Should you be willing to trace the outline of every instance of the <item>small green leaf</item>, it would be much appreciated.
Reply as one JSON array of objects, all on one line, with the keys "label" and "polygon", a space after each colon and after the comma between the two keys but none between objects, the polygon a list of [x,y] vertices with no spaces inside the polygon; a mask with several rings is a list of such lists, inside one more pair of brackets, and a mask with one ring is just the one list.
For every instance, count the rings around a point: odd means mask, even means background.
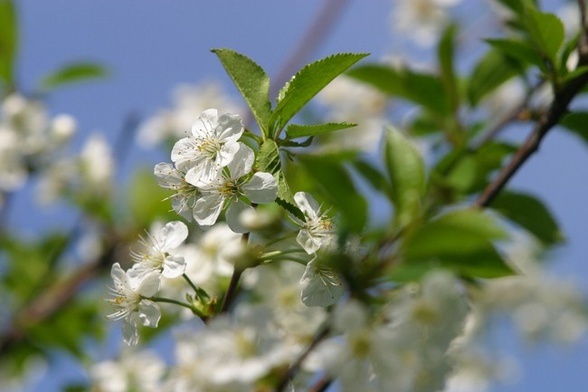
[{"label": "small green leaf", "polygon": [[418,278],[433,268],[442,268],[451,270],[461,275],[479,278],[493,278],[513,274],[512,270],[493,246],[492,241],[506,237],[505,232],[491,216],[480,210],[471,209],[450,212],[438,218],[427,223],[411,233],[402,247],[403,262],[392,273],[393,278],[401,280]]},{"label": "small green leaf", "polygon": [[301,162],[309,176],[313,178],[317,184],[324,192],[328,200],[341,214],[344,227],[356,233],[360,233],[366,224],[367,220],[367,202],[357,191],[349,174],[345,169],[342,164],[328,160],[323,159],[319,156],[298,156],[299,161]]},{"label": "small green leaf", "polygon": [[281,161],[278,147],[275,141],[271,139],[266,139],[261,146],[256,159],[256,170],[266,172],[272,173],[278,182],[278,196],[276,200],[276,203],[295,216],[303,220],[304,219],[303,215],[296,205],[291,191],[283,173]]},{"label": "small green leaf", "polygon": [[330,123],[311,125],[303,125],[291,124],[286,128],[286,132],[287,138],[291,139],[295,138],[304,137],[315,136],[326,133],[349,128],[356,126],[358,124],[350,123],[343,122],[341,123]]},{"label": "small green leaf", "polygon": [[566,115],[559,123],[564,129],[575,135],[585,142],[588,147],[588,112],[584,111],[576,111]]},{"label": "small green leaf", "polygon": [[63,85],[101,78],[107,76],[108,72],[103,66],[94,63],[78,62],[65,65],[52,73],[44,77],[40,84],[43,89],[46,90],[54,89]]},{"label": "small green leaf", "polygon": [[419,150],[404,136],[396,129],[389,127],[386,132],[386,139],[385,143],[384,156],[392,189],[392,201],[395,207],[395,222],[398,226],[403,227],[421,215],[422,204],[426,186],[425,167],[424,161]]},{"label": "small green leaf", "polygon": [[557,54],[563,43],[565,38],[565,30],[562,22],[556,15],[542,12],[530,7],[525,9],[523,16],[523,22],[531,38],[537,47],[551,62],[553,66],[557,66]]},{"label": "small green leaf", "polygon": [[503,191],[499,195],[492,203],[492,208],[498,211],[504,216],[523,228],[527,230],[543,243],[546,245],[552,245],[562,241],[563,236],[554,217],[541,201],[532,195],[507,191]]},{"label": "small green leaf", "polygon": [[213,49],[212,52],[216,54],[221,62],[226,71],[245,100],[257,122],[263,134],[267,136],[271,111],[271,104],[269,100],[269,92],[270,82],[269,78],[262,67],[249,58],[239,53],[229,49]]},{"label": "small green leaf", "polygon": [[396,69],[392,67],[378,64],[370,64],[355,68],[349,71],[347,75],[357,79],[373,86],[385,93],[394,97],[399,97],[423,106],[434,113],[445,114],[449,113],[449,104],[446,98],[446,92],[440,78],[434,75],[416,72],[409,69],[403,68]]},{"label": "small green leaf", "polygon": [[358,61],[368,55],[367,53],[341,53],[332,55],[303,67],[284,87],[280,93],[280,98],[275,109],[270,122],[278,124],[278,130],[285,126],[300,110],[304,105],[337,76],[341,74]]},{"label": "small green leaf", "polygon": [[526,41],[515,39],[486,39],[485,41],[493,47],[506,55],[519,60],[523,62],[535,65],[545,70],[545,63],[541,57],[531,45],[528,41]]},{"label": "small green leaf", "polygon": [[380,191],[388,196],[392,199],[392,194],[391,187],[385,176],[377,169],[369,163],[361,159],[353,160],[353,166],[362,177],[376,190]]},{"label": "small green leaf", "polygon": [[457,110],[459,103],[459,94],[457,80],[455,74],[454,64],[455,48],[455,38],[457,34],[457,25],[451,23],[445,30],[439,43],[437,52],[439,65],[441,73],[441,79],[451,105],[452,110]]},{"label": "small green leaf", "polygon": [[9,0],[0,0],[0,80],[6,87],[12,87],[14,83],[14,68],[15,58],[18,46],[18,24],[16,10],[13,1]]},{"label": "small green leaf", "polygon": [[493,91],[505,82],[515,76],[524,72],[525,66],[516,59],[505,55],[502,51],[492,47],[486,54],[476,65],[470,77],[467,89],[467,95],[471,105],[476,106],[481,99]]}]

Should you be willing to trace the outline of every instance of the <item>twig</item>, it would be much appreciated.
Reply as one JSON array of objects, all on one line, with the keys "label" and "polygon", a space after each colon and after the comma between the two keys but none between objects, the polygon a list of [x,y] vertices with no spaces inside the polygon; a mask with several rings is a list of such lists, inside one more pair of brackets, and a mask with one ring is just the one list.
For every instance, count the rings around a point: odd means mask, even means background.
[{"label": "twig", "polygon": [[[220,313],[226,312],[234,299],[236,293],[238,288],[238,284],[241,276],[247,266],[239,265],[239,263],[236,263],[234,269],[229,285],[226,292],[221,306]],[[247,245],[249,238],[249,233],[244,233],[241,239],[244,244]]]},{"label": "twig", "polygon": [[309,392],[322,392],[324,391],[332,384],[333,380],[332,378],[327,376],[324,376],[316,382],[309,390]]},{"label": "twig", "polygon": [[276,392],[280,392],[284,390],[287,386],[289,381],[294,378],[303,362],[312,351],[324,338],[328,336],[330,329],[328,326],[325,326],[314,338],[313,340],[305,349],[291,366],[281,379],[279,383],[275,389]]},{"label": "twig", "polygon": [[[555,93],[554,99],[547,111],[543,113],[530,135],[525,142],[518,150],[509,163],[487,187],[474,203],[475,206],[482,207],[488,207],[494,199],[519,169],[533,153],[537,151],[542,140],[550,129],[567,113],[567,108],[571,101],[576,95],[588,82],[588,74],[585,73],[568,82],[560,91]],[[586,60],[581,57],[579,64],[583,65]]]}]

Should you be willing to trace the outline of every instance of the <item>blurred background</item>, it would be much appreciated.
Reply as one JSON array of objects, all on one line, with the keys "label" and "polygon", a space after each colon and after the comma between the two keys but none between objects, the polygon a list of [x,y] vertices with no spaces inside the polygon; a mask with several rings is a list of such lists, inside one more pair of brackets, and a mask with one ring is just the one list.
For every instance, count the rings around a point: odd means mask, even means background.
[{"label": "blurred background", "polygon": [[[153,146],[149,138],[150,121],[164,109],[176,106],[182,90],[212,88],[211,97],[224,96],[228,105],[244,106],[216,57],[209,50],[213,48],[230,48],[247,55],[263,66],[273,80],[289,75],[305,63],[338,52],[370,52],[369,62],[387,59],[425,66],[433,59],[438,32],[423,30],[418,19],[411,20],[401,0],[345,0],[221,1],[211,2],[180,0],[172,2],[136,0],[54,0],[50,1],[18,0],[16,4],[20,26],[20,46],[16,71],[18,90],[33,93],[42,78],[50,72],[72,61],[96,62],[109,70],[105,79],[65,87],[45,96],[50,115],[66,113],[76,118],[78,130],[73,140],[72,150],[80,150],[92,135],[101,134],[109,144],[124,143],[125,165],[115,168],[116,180],[124,193],[124,183],[139,166],[150,170],[156,162],[169,161],[169,150]],[[565,280],[573,281],[588,297],[588,247],[585,224],[588,220],[588,148],[579,138],[554,128],[540,150],[513,179],[511,187],[538,195],[544,200],[560,223],[567,241],[549,255],[549,271]],[[588,390],[588,338],[567,346],[525,341],[510,323],[497,323],[487,338],[490,344],[512,360],[512,366],[503,380],[491,386],[490,391],[515,391]],[[63,204],[39,205],[39,183],[33,180],[13,196],[4,224],[12,231],[33,238],[48,230],[73,226],[77,215]],[[480,39],[496,33],[495,7],[489,1],[437,1],[440,9],[463,23],[460,69],[468,66],[485,48]],[[28,391],[56,391],[72,381],[85,379],[84,369],[66,355],[56,352],[54,362],[38,367],[38,373],[25,385]],[[568,15],[570,2],[553,0],[541,2],[547,10]],[[121,135],[130,121],[139,123],[130,141]],[[401,122],[405,114],[401,105],[391,111],[391,119]],[[508,133],[515,140],[525,137],[526,129],[512,128]]]}]

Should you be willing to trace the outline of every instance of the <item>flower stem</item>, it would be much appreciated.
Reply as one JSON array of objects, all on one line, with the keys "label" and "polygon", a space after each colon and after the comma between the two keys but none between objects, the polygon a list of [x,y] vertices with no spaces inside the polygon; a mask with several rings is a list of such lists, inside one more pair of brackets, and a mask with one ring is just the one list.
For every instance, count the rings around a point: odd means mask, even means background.
[{"label": "flower stem", "polygon": [[[221,306],[220,313],[223,313],[227,311],[233,300],[238,287],[240,277],[245,269],[241,266],[236,263],[232,276]],[[246,245],[249,239],[249,233],[244,233],[241,239]]]},{"label": "flower stem", "polygon": [[146,299],[156,302],[167,303],[174,304],[192,310],[190,311],[194,311],[194,307],[189,304],[179,301],[172,299],[160,297],[146,297]]}]

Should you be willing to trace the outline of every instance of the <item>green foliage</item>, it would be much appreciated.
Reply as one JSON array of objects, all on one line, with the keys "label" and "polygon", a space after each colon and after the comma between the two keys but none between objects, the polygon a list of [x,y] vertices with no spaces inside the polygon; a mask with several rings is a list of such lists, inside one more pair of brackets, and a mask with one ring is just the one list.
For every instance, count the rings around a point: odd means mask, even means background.
[{"label": "green foliage", "polygon": [[13,86],[14,82],[14,66],[18,45],[18,23],[16,17],[16,12],[14,4],[12,0],[0,0],[0,82],[9,88]]},{"label": "green foliage", "polygon": [[518,60],[512,57],[505,55],[501,49],[491,49],[478,61],[469,79],[467,87],[467,96],[471,106],[475,106],[486,96],[494,91],[501,85],[515,76],[520,74],[526,67]]},{"label": "green foliage", "polygon": [[276,130],[279,132],[308,102],[312,98],[336,77],[360,60],[368,55],[367,53],[353,54],[355,53],[341,53],[330,56],[307,65],[297,72],[287,84],[281,89],[276,107],[272,114],[270,122],[276,124]]},{"label": "green foliage", "polygon": [[320,156],[307,155],[298,157],[299,161],[304,167],[308,175],[315,180],[316,184],[323,192],[329,203],[336,207],[342,217],[342,223],[343,227],[356,233],[361,233],[367,222],[367,203],[364,197],[358,193],[351,177],[342,164],[333,160]]},{"label": "green foliage", "polygon": [[588,112],[584,111],[575,111],[565,116],[559,124],[563,127],[562,129],[566,130],[578,137],[588,145]]},{"label": "green foliage", "polygon": [[446,114],[450,112],[450,105],[446,98],[446,90],[440,78],[434,75],[414,71],[407,68],[395,68],[390,66],[374,64],[369,64],[354,68],[347,73],[350,76],[375,87],[381,91],[393,97],[399,97],[420,105],[434,113],[439,114]]},{"label": "green foliage", "polygon": [[523,14],[523,22],[529,34],[531,41],[535,44],[536,50],[550,62],[552,66],[558,65],[557,56],[559,51],[564,41],[565,36],[565,32],[563,24],[559,18],[553,14],[541,12],[534,8],[528,7]]},{"label": "green foliage", "polygon": [[517,193],[510,191],[504,191],[492,202],[492,208],[499,212],[507,218],[532,234],[546,246],[553,245],[562,241],[563,236],[555,219],[545,205],[538,199],[531,195],[523,193]]},{"label": "green foliage", "polygon": [[402,244],[402,263],[392,271],[392,278],[399,280],[410,280],[417,279],[434,268],[448,269],[460,275],[470,278],[495,278],[512,274],[513,271],[494,247],[493,241],[506,237],[504,230],[490,216],[479,210],[473,209],[467,209],[450,212],[426,223],[409,234],[407,240]]},{"label": "green foliage", "polygon": [[344,123],[330,123],[311,125],[304,125],[290,124],[286,129],[286,134],[287,138],[291,139],[303,137],[315,136],[326,133],[349,128],[356,126],[357,124],[342,122]]},{"label": "green foliage", "polygon": [[95,63],[85,62],[75,62],[63,66],[55,71],[44,77],[40,84],[43,90],[50,90],[69,84],[81,82],[90,80],[103,78],[108,75],[107,69],[103,66]]},{"label": "green foliage", "polygon": [[455,42],[458,29],[456,24],[450,24],[445,30],[440,40],[437,52],[440,71],[440,77],[447,95],[446,96],[449,102],[452,111],[456,111],[459,106],[460,100],[460,92],[454,67],[455,47]]},{"label": "green foliage", "polygon": [[384,155],[389,178],[391,185],[392,199],[395,209],[395,226],[402,227],[410,223],[415,219],[419,218],[422,212],[423,204],[423,200],[426,188],[425,164],[420,152],[409,140],[396,129],[389,127],[386,131]]}]

